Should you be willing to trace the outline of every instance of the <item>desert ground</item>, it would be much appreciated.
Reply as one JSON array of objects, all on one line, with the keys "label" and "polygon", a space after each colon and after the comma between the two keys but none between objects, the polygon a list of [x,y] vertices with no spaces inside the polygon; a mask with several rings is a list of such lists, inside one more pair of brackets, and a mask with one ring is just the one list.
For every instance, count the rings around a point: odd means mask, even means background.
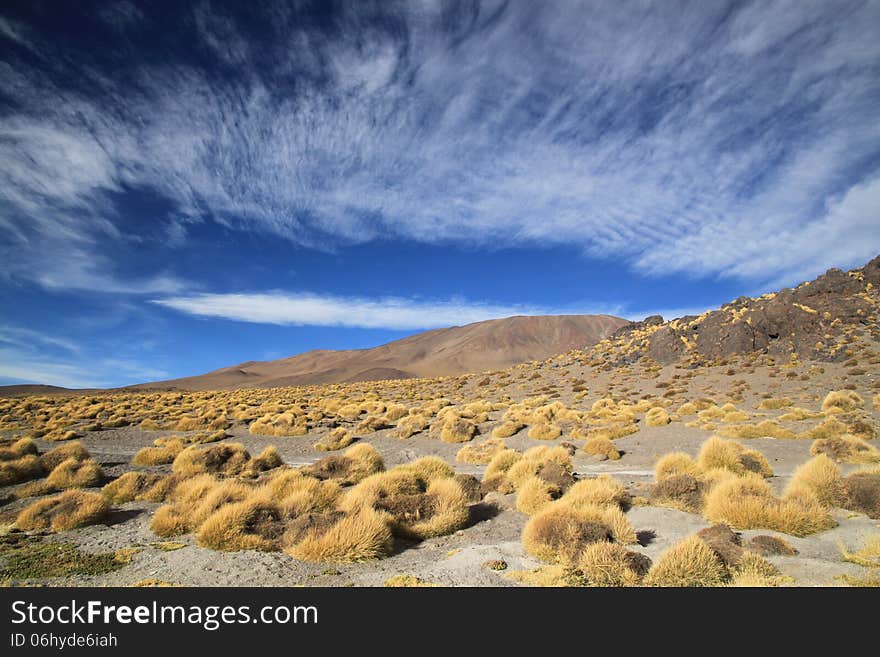
[{"label": "desert ground", "polygon": [[[494,371],[435,378],[216,391],[134,391],[0,398],[0,498],[0,578],[7,585],[360,586],[855,586],[880,584],[880,450],[874,445],[880,420],[880,356],[874,268],[834,273],[791,291],[738,302],[696,318],[631,324],[596,346]],[[754,340],[747,351],[734,339],[742,326],[756,327],[763,316],[777,322],[764,345]],[[662,340],[701,326],[700,340]]]}]

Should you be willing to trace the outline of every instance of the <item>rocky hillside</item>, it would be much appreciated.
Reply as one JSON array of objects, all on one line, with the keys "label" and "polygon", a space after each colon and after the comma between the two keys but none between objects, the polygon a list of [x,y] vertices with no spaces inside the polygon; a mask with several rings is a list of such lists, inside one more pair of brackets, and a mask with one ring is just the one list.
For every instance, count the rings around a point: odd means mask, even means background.
[{"label": "rocky hillside", "polygon": [[829,361],[846,359],[846,345],[862,334],[880,341],[880,329],[877,322],[880,299],[880,255],[863,267],[847,272],[832,268],[811,282],[755,298],[741,297],[717,310],[668,321],[657,315],[620,328],[610,338],[599,343],[593,350],[593,356],[609,365],[628,364],[646,356],[662,364],[685,360],[697,365],[736,354],[759,353],[786,356],[794,354],[804,358]]}]

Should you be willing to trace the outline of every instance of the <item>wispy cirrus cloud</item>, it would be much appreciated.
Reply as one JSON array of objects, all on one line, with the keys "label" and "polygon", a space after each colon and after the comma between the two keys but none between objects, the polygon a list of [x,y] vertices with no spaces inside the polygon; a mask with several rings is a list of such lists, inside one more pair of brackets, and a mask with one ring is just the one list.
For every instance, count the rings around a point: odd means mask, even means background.
[{"label": "wispy cirrus cloud", "polygon": [[[178,242],[192,222],[212,221],[321,248],[388,238],[482,246],[576,244],[590,255],[620,258],[644,272],[735,275],[758,281],[795,281],[833,265],[858,264],[880,251],[878,196],[880,173],[878,2],[685,3],[666,10],[653,3],[351,3],[322,25],[282,3],[269,7],[259,35],[219,6],[199,5],[182,25],[199,55],[153,63],[148,57],[114,70],[113,61],[86,54],[79,60],[52,57],[54,45],[10,21],[0,24],[0,34],[32,54],[26,59],[11,47],[0,68],[8,109],[0,120],[0,249],[12,275],[58,286],[83,278],[59,267],[63,255],[108,279],[113,257],[88,265],[99,244],[133,238],[141,231],[115,209],[113,196],[131,188],[147,188],[172,203]],[[126,29],[112,32],[123,55],[132,53],[126,34],[152,25],[146,9],[127,13]],[[174,285],[113,283],[107,289],[183,289],[187,284],[167,274]]]},{"label": "wispy cirrus cloud", "polygon": [[710,308],[698,307],[657,309],[621,306],[598,306],[589,304],[554,306],[497,303],[462,299],[419,299],[399,297],[363,298],[322,294],[273,291],[262,293],[206,293],[157,299],[153,303],[196,317],[225,319],[253,323],[305,326],[333,326],[409,330],[445,327],[519,315],[608,314],[636,321],[655,314],[661,314],[667,319],[701,313]]},{"label": "wispy cirrus cloud", "polygon": [[301,293],[270,292],[245,294],[205,294],[157,299],[153,303],[195,316],[217,318],[256,323],[308,326],[332,326],[405,330],[438,328],[518,315],[534,315],[592,313],[612,314],[621,308],[602,309],[592,308],[551,308],[522,305],[473,302],[462,299],[426,300],[396,297],[374,298],[359,298]]}]

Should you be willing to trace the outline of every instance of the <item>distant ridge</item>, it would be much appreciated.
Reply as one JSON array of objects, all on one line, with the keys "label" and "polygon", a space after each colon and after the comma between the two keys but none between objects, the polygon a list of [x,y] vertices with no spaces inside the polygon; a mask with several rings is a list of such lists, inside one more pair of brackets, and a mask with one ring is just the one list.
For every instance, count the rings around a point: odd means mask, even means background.
[{"label": "distant ridge", "polygon": [[229,389],[245,387],[273,387],[451,375],[503,368],[530,360],[543,359],[577,348],[586,348],[609,336],[616,330],[628,324],[627,320],[607,315],[561,315],[557,316],[520,316],[479,322],[463,326],[431,330],[369,349],[351,350],[316,350],[279,360],[248,362],[216,370],[202,375],[127,387],[136,390],[165,389],[198,390]]}]

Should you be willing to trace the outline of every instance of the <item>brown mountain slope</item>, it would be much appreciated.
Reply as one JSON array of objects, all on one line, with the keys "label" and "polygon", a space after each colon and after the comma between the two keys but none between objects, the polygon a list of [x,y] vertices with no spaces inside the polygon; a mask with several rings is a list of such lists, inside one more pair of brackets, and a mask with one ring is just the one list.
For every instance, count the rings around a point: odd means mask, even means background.
[{"label": "brown mountain slope", "polygon": [[370,349],[337,351],[317,350],[274,361],[244,363],[197,376],[133,386],[132,389],[164,389],[207,390],[246,387],[267,387],[452,375],[503,368],[522,362],[550,357],[572,349],[589,347],[629,322],[623,319],[606,315],[564,315],[560,316],[520,316],[428,331]]}]

